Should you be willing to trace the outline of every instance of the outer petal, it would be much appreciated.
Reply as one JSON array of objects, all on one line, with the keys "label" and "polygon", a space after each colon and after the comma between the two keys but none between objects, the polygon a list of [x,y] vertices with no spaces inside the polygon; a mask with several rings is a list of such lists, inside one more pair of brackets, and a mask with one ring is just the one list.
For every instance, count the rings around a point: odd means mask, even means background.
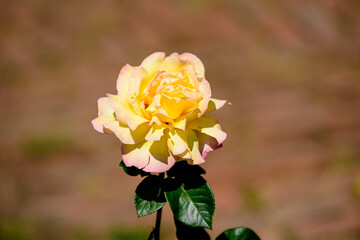
[{"label": "outer petal", "polygon": [[126,144],[123,144],[121,149],[122,151],[122,158],[126,166],[129,167],[134,166],[140,169],[141,169],[148,165],[149,163],[150,158],[149,154],[149,150],[151,143],[152,142],[147,142],[145,141],[138,144],[134,144],[130,145]]},{"label": "outer petal", "polygon": [[171,145],[171,152],[175,155],[179,155],[183,154],[187,149],[188,151],[187,141],[187,137],[185,131],[175,129],[169,132],[169,133],[172,144]]},{"label": "outer petal", "polygon": [[143,170],[147,172],[154,172],[159,173],[164,172],[168,170],[175,164],[175,160],[174,156],[170,153],[167,144],[167,136],[163,136],[159,141],[152,142],[152,143],[149,149],[150,156],[150,160],[149,163]]},{"label": "outer petal", "polygon": [[182,61],[179,57],[178,53],[174,53],[172,54],[164,59],[164,60],[160,65],[160,71],[175,72],[179,72],[188,64],[186,61]]},{"label": "outer petal", "polygon": [[205,69],[203,64],[200,59],[193,54],[189,53],[184,53],[179,56],[179,57],[182,61],[183,60],[189,61],[193,63],[195,68],[195,71],[200,78],[204,78],[205,76]]},{"label": "outer petal", "polygon": [[131,80],[129,83],[129,86],[130,96],[132,99],[132,100],[136,97],[141,93],[143,93],[145,89],[148,85],[151,79],[149,76],[149,75],[145,68],[141,66],[137,67],[136,68],[130,76]]},{"label": "outer petal", "polygon": [[92,124],[95,130],[101,133],[105,133],[114,134],[111,130],[111,132],[106,132],[106,130],[104,128],[104,123],[108,123],[114,121],[114,119],[113,117],[105,116],[100,116],[93,120],[92,119]]},{"label": "outer petal", "polygon": [[209,113],[217,110],[223,107],[227,101],[228,100],[220,100],[212,98],[211,97],[208,103],[207,109],[206,109],[205,113]]},{"label": "outer petal", "polygon": [[119,96],[118,95],[114,95],[108,94],[109,100],[109,104],[115,111],[116,117],[119,122],[125,125],[129,126],[130,129],[134,131],[137,127],[143,123],[148,122],[150,121],[134,113],[132,107]]},{"label": "outer petal", "polygon": [[104,128],[110,130],[119,138],[122,143],[127,144],[134,144],[143,141],[146,135],[150,128],[147,124],[143,124],[139,126],[133,131],[128,127],[124,125],[123,125],[117,121],[113,120],[113,121],[105,123],[103,123]]},{"label": "outer petal", "polygon": [[210,152],[214,150],[222,147],[222,144],[219,144],[215,138],[211,137],[208,135],[197,132],[196,133],[199,143],[200,152],[202,153],[202,157],[205,158],[208,152]]},{"label": "outer petal", "polygon": [[146,135],[150,128],[147,124],[142,124],[137,127],[133,132],[128,126],[121,123],[116,119],[114,113],[116,112],[109,105],[109,98],[105,97],[98,100],[99,110],[99,117],[93,120],[92,123],[95,129],[100,132],[103,133],[115,134],[119,138],[122,143],[129,144],[133,144],[144,140],[145,135]]},{"label": "outer petal", "polygon": [[194,131],[190,130],[187,130],[186,133],[187,137],[187,141],[188,145],[191,155],[191,159],[193,160],[193,164],[200,164],[204,162],[206,162],[205,161],[200,152],[200,148],[198,140],[196,135]]},{"label": "outer petal", "polygon": [[199,106],[198,107],[200,111],[199,117],[204,114],[207,108],[211,95],[211,90],[210,85],[206,79],[204,78],[203,78],[199,80],[199,89],[200,91],[203,95],[203,99],[199,102]]},{"label": "outer petal", "polygon": [[128,64],[121,69],[121,70],[117,79],[117,84],[116,89],[117,87],[118,95],[120,96],[124,99],[128,100],[130,99],[129,90],[130,77],[136,68],[131,66]]},{"label": "outer petal", "polygon": [[165,124],[161,124],[160,126],[156,124],[153,124],[150,129],[150,130],[147,134],[145,138],[148,141],[159,141],[164,134],[164,131],[166,126]]},{"label": "outer petal", "polygon": [[187,125],[188,128],[196,130],[200,132],[208,135],[215,138],[218,142],[220,144],[226,139],[227,135],[226,133],[222,131],[220,125],[216,119],[216,118],[208,116],[202,116],[202,117],[191,122]]},{"label": "outer petal", "polygon": [[159,141],[153,141],[151,142],[147,141],[137,144],[130,145],[122,144],[122,155],[124,163],[127,167],[134,166],[147,172],[154,172],[159,173],[164,172],[170,169],[175,163],[175,159],[169,152],[167,145],[167,137],[163,136]]},{"label": "outer petal", "polygon": [[165,58],[166,56],[164,52],[155,52],[143,60],[143,61],[140,66],[144,67],[149,74],[153,77],[159,69],[160,65]]}]

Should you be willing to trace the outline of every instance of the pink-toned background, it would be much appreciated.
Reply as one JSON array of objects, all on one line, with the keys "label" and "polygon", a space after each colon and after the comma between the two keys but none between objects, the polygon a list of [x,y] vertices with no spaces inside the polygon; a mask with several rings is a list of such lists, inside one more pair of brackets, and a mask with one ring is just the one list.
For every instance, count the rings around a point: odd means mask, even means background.
[{"label": "pink-toned background", "polygon": [[[13,240],[96,240],[145,239],[153,226],[155,215],[137,219],[133,203],[133,191],[141,179],[126,176],[117,165],[121,160],[120,143],[114,136],[102,135],[93,130],[90,122],[97,114],[96,100],[106,93],[115,93],[115,80],[120,69],[124,64],[139,65],[144,57],[155,51],[176,52],[192,52],[202,59],[206,68],[206,77],[211,84],[214,97],[231,100],[232,104],[215,113],[229,137],[222,148],[208,155],[207,162],[203,166],[207,171],[206,178],[212,187],[216,197],[213,238],[227,228],[238,226],[250,226],[265,240],[354,240],[360,238],[360,7],[359,1],[322,0],[318,1],[282,0],[278,1],[228,0],[168,0],[47,1],[43,0],[21,1],[0,0],[0,239]],[[163,239],[174,239],[174,229],[169,206],[165,205],[162,229]]]}]

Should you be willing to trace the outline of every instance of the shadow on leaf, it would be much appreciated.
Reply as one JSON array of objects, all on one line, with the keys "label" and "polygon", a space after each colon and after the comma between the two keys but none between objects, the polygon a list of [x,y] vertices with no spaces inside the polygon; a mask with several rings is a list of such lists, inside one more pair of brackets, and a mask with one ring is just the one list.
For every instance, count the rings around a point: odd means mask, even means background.
[{"label": "shadow on leaf", "polygon": [[163,178],[155,175],[151,175],[147,177],[146,177],[138,186],[135,192],[140,198],[148,201],[165,202],[166,200],[163,191]]},{"label": "shadow on leaf", "polygon": [[175,218],[174,219],[176,227],[176,235],[178,239],[179,240],[210,240],[210,237],[204,228],[198,227],[194,227],[188,226],[184,224]]}]

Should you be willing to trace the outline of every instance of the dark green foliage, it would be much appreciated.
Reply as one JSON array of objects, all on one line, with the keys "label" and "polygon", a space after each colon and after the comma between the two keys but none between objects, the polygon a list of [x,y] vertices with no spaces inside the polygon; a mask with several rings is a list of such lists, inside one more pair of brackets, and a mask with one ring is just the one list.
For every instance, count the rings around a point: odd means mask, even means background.
[{"label": "dark green foliage", "polygon": [[256,234],[255,232],[248,228],[244,227],[239,227],[235,228],[229,229],[225,231],[220,235],[215,239],[217,240],[260,240],[260,239]]},{"label": "dark green foliage", "polygon": [[166,201],[163,190],[163,177],[154,175],[150,175],[143,180],[138,186],[135,192],[135,204],[137,212],[138,217],[144,216],[152,213],[158,210],[163,207]]},{"label": "dark green foliage", "polygon": [[185,162],[178,162],[168,173],[169,178],[165,179],[165,194],[167,201],[168,201],[175,218],[184,224],[190,226],[212,229],[212,220],[215,208],[215,203],[214,196],[209,185],[204,178],[199,175],[206,173],[201,167],[194,165],[189,165]]},{"label": "dark green foliage", "polygon": [[135,176],[139,175],[144,176],[150,175],[150,173],[144,172],[144,171],[133,166],[131,167],[126,167],[126,166],[122,160],[119,164],[119,167],[123,168],[124,172],[129,175],[131,176]]},{"label": "dark green foliage", "polygon": [[174,217],[174,219],[176,227],[176,235],[178,240],[200,240],[198,239],[205,240],[210,240],[210,237],[204,228],[198,227],[194,227],[188,226],[184,224],[178,220]]}]

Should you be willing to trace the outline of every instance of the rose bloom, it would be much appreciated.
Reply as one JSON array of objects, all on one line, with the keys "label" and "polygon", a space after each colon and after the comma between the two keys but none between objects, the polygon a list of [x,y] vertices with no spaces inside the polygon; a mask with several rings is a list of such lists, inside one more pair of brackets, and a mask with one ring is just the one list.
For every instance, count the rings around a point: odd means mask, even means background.
[{"label": "rose bloom", "polygon": [[203,115],[223,107],[226,101],[211,98],[211,91],[209,83],[205,78],[205,71],[202,62],[195,55],[188,53],[179,54],[174,53],[167,57],[164,52],[156,52],[147,57],[140,65],[135,67],[127,65],[122,68],[117,80],[117,95],[108,94],[98,100],[98,117],[91,122],[98,132],[104,133],[115,134],[123,144],[121,149],[124,163],[128,167],[134,166],[144,171],[160,173],[170,169],[176,161],[185,159],[191,164],[200,164],[204,162],[204,157],[211,151],[221,147],[226,137],[226,133],[222,131],[216,118]]}]

